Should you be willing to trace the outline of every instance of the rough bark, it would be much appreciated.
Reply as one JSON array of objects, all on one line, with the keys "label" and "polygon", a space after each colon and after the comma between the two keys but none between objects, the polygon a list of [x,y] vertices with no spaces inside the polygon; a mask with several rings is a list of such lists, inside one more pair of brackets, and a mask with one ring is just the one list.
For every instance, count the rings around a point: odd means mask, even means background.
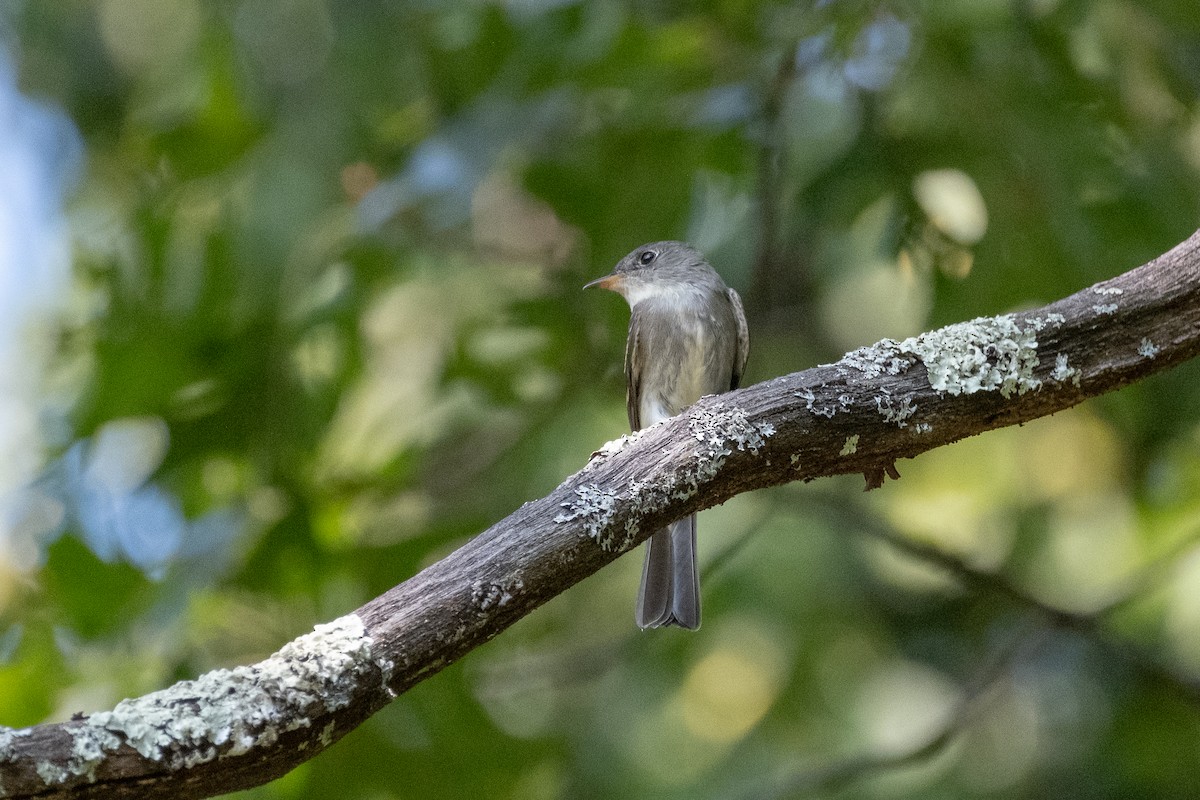
[{"label": "rough bark", "polygon": [[901,342],[887,340],[846,355],[841,361],[773,379],[720,397],[706,397],[675,419],[607,445],[547,497],[527,503],[455,552],[349,615],[293,642],[261,664],[208,674],[89,717],[17,731],[0,729],[0,789],[6,797],[203,797],[261,784],[315,755],[395,697],[493,637],[530,611],[612,561],[666,523],[752,489],[858,471],[877,484],[897,461],[984,431],[1036,419],[1172,367],[1200,353],[1200,231],[1174,249],[1139,268],[1036,310],[961,323]]}]

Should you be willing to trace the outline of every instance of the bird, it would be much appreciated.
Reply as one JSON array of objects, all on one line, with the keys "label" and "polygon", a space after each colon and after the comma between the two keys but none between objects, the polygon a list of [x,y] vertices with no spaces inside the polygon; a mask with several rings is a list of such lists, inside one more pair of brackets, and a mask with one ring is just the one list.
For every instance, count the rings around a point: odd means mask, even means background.
[{"label": "bird", "polygon": [[[627,387],[627,413],[631,429],[635,431],[677,415],[701,397],[738,389],[749,351],[748,327],[740,295],[726,284],[698,250],[681,241],[661,241],[639,246],[619,261],[610,274],[587,283],[584,288],[596,286],[619,293],[627,301],[631,312],[624,364]],[[647,542],[643,571],[635,611],[635,621],[641,629],[674,626],[695,630],[701,624],[701,602],[696,556],[696,517],[695,513],[653,533]]]}]

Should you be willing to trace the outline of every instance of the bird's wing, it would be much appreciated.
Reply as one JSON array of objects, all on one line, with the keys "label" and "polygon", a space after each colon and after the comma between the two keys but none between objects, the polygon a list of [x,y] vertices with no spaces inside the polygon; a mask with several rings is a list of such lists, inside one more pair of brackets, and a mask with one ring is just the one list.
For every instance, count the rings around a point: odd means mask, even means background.
[{"label": "bird's wing", "polygon": [[643,371],[644,355],[640,339],[640,315],[636,310],[631,313],[625,358],[625,368],[627,387],[627,412],[631,430],[635,431],[641,429],[640,418],[641,375]]},{"label": "bird's wing", "polygon": [[748,327],[741,299],[738,293],[733,288],[727,288],[726,292],[732,307],[737,329],[736,344],[730,390],[738,388],[747,362],[749,347],[749,336]]}]

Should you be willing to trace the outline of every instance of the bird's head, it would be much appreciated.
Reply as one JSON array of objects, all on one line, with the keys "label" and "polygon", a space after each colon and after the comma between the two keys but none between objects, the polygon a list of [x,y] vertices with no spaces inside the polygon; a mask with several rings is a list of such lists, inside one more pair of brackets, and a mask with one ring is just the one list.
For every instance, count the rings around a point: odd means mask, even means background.
[{"label": "bird's head", "polygon": [[661,241],[640,246],[621,259],[610,274],[588,283],[584,288],[596,286],[614,291],[625,297],[631,307],[649,297],[704,288],[715,281],[719,284],[720,279],[699,251],[685,243],[676,241]]}]

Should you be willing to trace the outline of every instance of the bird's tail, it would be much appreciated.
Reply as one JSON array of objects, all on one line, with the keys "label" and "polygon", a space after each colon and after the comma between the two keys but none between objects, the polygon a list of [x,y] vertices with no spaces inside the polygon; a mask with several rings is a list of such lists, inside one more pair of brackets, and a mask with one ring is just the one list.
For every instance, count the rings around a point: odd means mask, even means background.
[{"label": "bird's tail", "polygon": [[701,616],[699,582],[695,552],[696,532],[696,515],[692,515],[654,533],[648,541],[642,579],[636,607],[636,623],[642,628],[674,625],[693,630],[700,628]]}]

